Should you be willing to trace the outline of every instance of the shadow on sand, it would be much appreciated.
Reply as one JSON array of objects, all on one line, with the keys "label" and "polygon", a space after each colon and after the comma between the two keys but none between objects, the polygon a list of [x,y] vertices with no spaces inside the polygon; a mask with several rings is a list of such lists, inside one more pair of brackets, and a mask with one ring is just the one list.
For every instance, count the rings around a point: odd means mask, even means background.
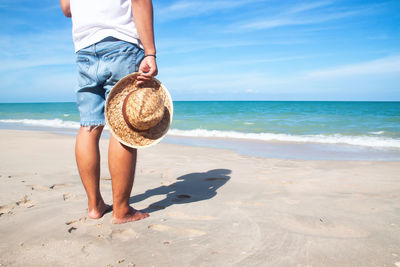
[{"label": "shadow on sand", "polygon": [[145,209],[140,211],[149,212],[149,213],[166,208],[169,206],[176,204],[182,204],[204,200],[212,198],[217,194],[216,190],[227,182],[230,178],[231,169],[215,169],[207,172],[199,173],[191,173],[178,177],[176,182],[167,186],[162,186],[148,190],[142,194],[137,195],[130,197],[130,204],[142,201],[150,197],[157,195],[165,195],[164,199],[151,204]]}]

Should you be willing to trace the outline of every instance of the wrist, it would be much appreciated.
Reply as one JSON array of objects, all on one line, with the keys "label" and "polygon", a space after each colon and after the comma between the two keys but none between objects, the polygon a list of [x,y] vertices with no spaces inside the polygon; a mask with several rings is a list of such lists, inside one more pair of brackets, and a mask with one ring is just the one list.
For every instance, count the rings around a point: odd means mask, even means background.
[{"label": "wrist", "polygon": [[154,49],[144,49],[144,54],[147,55],[156,55],[156,50]]},{"label": "wrist", "polygon": [[154,54],[146,54],[145,53],[144,58],[149,57],[154,57],[152,58],[156,59],[156,55]]}]

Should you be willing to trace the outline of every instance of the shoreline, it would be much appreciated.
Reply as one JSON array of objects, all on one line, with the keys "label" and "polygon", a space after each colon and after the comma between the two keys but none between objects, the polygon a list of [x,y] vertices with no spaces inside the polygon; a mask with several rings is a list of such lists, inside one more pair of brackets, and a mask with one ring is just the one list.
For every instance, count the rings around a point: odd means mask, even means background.
[{"label": "shoreline", "polygon": [[[140,221],[121,225],[112,225],[110,212],[97,221],[86,217],[86,196],[77,171],[74,156],[74,137],[36,131],[0,130],[0,144],[2,148],[0,155],[0,232],[0,265],[5,266],[20,266],[28,264],[39,266],[70,266],[72,257],[75,265],[152,266],[366,266],[400,265],[400,181],[398,177],[400,166],[399,162],[300,160],[270,159],[246,156],[228,150],[161,143],[139,152],[135,183],[130,201],[133,206],[150,212],[150,217]],[[107,166],[107,139],[100,140],[101,156],[101,191],[106,202],[112,204],[111,181]]]},{"label": "shoreline", "polygon": [[[236,138],[210,137],[196,137],[180,136],[168,134],[160,143],[174,144],[195,147],[204,147],[230,150],[243,155],[256,157],[297,160],[311,160],[370,161],[400,161],[400,149],[380,148],[343,144],[315,143],[309,142],[267,141]],[[0,126],[0,131],[7,130],[35,131],[53,133],[61,135],[75,136],[78,130],[65,128],[31,127],[16,125]],[[109,138],[110,133],[108,129],[105,129],[101,138]]]}]

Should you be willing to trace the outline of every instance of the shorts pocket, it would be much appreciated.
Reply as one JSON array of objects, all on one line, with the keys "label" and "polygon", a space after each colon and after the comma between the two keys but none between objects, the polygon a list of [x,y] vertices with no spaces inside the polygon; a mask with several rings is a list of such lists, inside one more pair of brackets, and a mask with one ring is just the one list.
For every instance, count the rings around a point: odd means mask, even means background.
[{"label": "shorts pocket", "polygon": [[107,53],[104,56],[105,59],[110,60],[111,60],[116,57],[123,56],[121,57],[127,56],[131,56],[132,54],[136,54],[139,50],[138,46],[134,44],[122,41],[120,41],[121,43],[117,45]]},{"label": "shorts pocket", "polygon": [[78,84],[80,88],[84,87],[92,83],[94,78],[92,73],[91,75],[91,70],[90,66],[94,63],[90,61],[89,55],[76,54],[76,60],[78,75]]},{"label": "shorts pocket", "polygon": [[121,52],[115,53],[111,55],[106,59],[107,65],[108,70],[112,73],[112,79],[117,81],[123,77],[135,71],[136,69],[136,63],[137,53],[133,51],[125,51]]},{"label": "shorts pocket", "polygon": [[84,55],[77,54],[76,57],[76,63],[79,70],[88,70],[90,65],[90,61],[88,57]]}]

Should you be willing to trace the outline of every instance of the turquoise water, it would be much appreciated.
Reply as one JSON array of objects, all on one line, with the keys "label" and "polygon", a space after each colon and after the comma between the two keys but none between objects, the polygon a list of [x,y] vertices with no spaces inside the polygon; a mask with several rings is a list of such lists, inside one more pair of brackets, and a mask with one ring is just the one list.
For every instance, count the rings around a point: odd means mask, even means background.
[{"label": "turquoise water", "polygon": [[[176,136],[201,137],[216,137],[248,139],[263,141],[278,141],[312,143],[343,144],[362,146],[400,149],[400,102],[326,102],[258,101],[179,101],[174,103],[174,113],[173,122],[169,135]],[[22,103],[20,104],[0,104],[0,127],[6,127],[16,125],[27,127],[47,127],[65,129],[79,129],[79,115],[75,103]]]},{"label": "turquoise water", "polygon": [[369,135],[379,132],[384,136],[400,138],[400,102],[283,102],[248,101],[240,102],[231,102],[176,102],[175,107],[174,128],[185,130],[200,129],[228,131],[236,131],[246,133],[269,133],[298,135],[321,134]]}]

